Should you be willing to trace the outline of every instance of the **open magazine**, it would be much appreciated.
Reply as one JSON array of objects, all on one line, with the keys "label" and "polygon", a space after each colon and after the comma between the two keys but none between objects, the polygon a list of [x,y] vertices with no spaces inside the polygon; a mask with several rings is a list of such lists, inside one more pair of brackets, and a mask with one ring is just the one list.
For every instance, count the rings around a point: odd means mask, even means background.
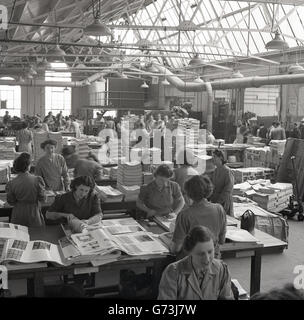
[{"label": "open magazine", "polygon": [[26,241],[14,239],[9,239],[4,242],[0,259],[1,263],[13,262],[22,263],[34,263],[44,261],[48,262],[52,262],[61,265],[66,265],[66,263],[62,257],[60,251],[59,246],[45,241]]},{"label": "open magazine", "polygon": [[[174,231],[175,223],[177,216],[177,214],[175,213],[170,213],[170,214],[163,216],[157,216],[153,217],[153,220],[159,225],[169,232],[173,232]],[[237,227],[237,220],[228,215],[226,216],[227,220],[226,225],[229,226],[233,226]]]},{"label": "open magazine", "polygon": [[138,222],[131,218],[121,219],[106,220],[95,225],[91,225],[86,231],[82,233],[72,234],[70,237],[71,244],[72,242],[81,255],[97,255],[102,256],[111,254],[111,253],[119,251],[132,256],[150,255],[157,254],[163,254],[168,253],[168,249],[157,239],[149,234]]},{"label": "open magazine", "polygon": [[24,226],[19,225],[10,223],[0,222],[0,238],[3,239],[14,239],[18,240],[29,241],[29,237],[28,228]]}]

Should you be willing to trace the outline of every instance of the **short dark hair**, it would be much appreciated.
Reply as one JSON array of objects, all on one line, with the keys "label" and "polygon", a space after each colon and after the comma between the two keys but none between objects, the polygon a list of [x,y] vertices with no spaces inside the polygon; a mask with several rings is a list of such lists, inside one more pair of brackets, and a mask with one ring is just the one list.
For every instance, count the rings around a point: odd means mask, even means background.
[{"label": "short dark hair", "polygon": [[29,153],[25,152],[23,152],[15,159],[13,164],[13,168],[15,172],[26,172],[31,163],[31,156]]},{"label": "short dark hair", "polygon": [[304,291],[299,289],[296,289],[292,284],[288,284],[281,288],[275,288],[265,293],[257,293],[253,295],[250,299],[253,300],[304,300]]},{"label": "short dark hair", "polygon": [[264,123],[260,123],[260,126],[264,126]]},{"label": "short dark hair", "polygon": [[27,122],[23,121],[21,124],[21,128],[24,129],[28,127],[28,126]]},{"label": "short dark hair", "polygon": [[56,148],[57,144],[57,141],[52,139],[47,139],[49,140],[45,140],[43,143],[42,142],[40,146],[42,149],[46,148],[44,147],[49,144],[55,146]]},{"label": "short dark hair", "polygon": [[69,145],[71,146],[64,146],[62,149],[61,153],[63,157],[69,156],[75,153],[76,152],[75,147],[74,145]]},{"label": "short dark hair", "polygon": [[156,169],[154,173],[154,177],[159,176],[167,178],[171,178],[173,174],[173,172],[168,165],[164,164],[160,164],[162,165],[159,165]]},{"label": "short dark hair", "polygon": [[223,152],[217,149],[218,150],[216,150],[212,153],[219,158],[220,158],[223,164],[227,163],[226,162]]},{"label": "short dark hair", "polygon": [[212,194],[213,190],[213,185],[210,179],[207,175],[196,175],[187,180],[184,185],[184,189],[189,198],[196,202],[200,201],[205,198],[207,198]]},{"label": "short dark hair", "polygon": [[210,240],[214,241],[214,236],[210,230],[209,228],[202,226],[194,226],[184,240],[183,247],[187,252],[191,252],[196,245],[197,243],[204,242],[209,242]]},{"label": "short dark hair", "polygon": [[76,191],[77,187],[81,185],[87,186],[91,188],[90,193],[95,187],[95,182],[93,178],[89,176],[79,176],[72,181],[70,186],[72,191]]}]

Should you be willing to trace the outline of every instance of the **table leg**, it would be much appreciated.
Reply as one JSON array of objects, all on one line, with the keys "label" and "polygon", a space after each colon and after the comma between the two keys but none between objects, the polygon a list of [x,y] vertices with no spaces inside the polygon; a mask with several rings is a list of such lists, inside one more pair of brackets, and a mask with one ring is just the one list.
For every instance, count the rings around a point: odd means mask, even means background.
[{"label": "table leg", "polygon": [[43,274],[41,273],[36,273],[34,276],[34,278],[27,279],[27,295],[30,297],[43,297],[44,295],[44,285]]},{"label": "table leg", "polygon": [[262,256],[261,253],[261,249],[257,249],[256,248],[255,253],[251,258],[251,267],[250,286],[250,296],[251,296],[255,293],[259,292],[260,291],[261,273],[261,260]]}]

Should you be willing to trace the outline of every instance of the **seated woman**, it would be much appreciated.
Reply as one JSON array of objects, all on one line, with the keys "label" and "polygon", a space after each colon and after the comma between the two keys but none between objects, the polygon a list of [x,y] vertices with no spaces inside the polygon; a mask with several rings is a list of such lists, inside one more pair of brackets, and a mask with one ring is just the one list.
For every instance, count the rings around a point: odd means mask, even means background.
[{"label": "seated woman", "polygon": [[186,205],[189,206],[191,201],[190,200],[186,194],[184,189],[184,185],[187,180],[193,176],[198,175],[198,171],[191,166],[195,164],[194,156],[193,153],[186,150],[180,152],[177,156],[176,162],[180,166],[174,170],[174,181],[178,183],[182,191],[182,192]]},{"label": "seated woman", "polygon": [[69,191],[70,178],[69,179],[67,166],[64,157],[54,152],[58,143],[54,140],[50,139],[41,143],[41,148],[45,151],[45,155],[42,156],[37,162],[35,169],[35,175],[42,177],[45,183],[47,189],[55,191],[63,191],[61,190]]},{"label": "seated woman", "polygon": [[212,192],[213,188],[212,183],[207,175],[201,176],[194,176],[185,182],[185,191],[187,195],[193,202],[189,207],[181,211],[176,220],[172,243],[172,251],[175,253],[179,253],[182,249],[182,245],[186,236],[190,231],[190,230],[196,226],[201,226],[208,227],[212,232],[214,236],[215,256],[216,258],[220,258],[219,245],[225,243],[226,227],[226,215],[222,205],[210,203],[207,199]]},{"label": "seated woman", "polygon": [[8,203],[13,206],[11,221],[13,223],[23,225],[29,227],[36,227],[45,225],[43,216],[41,212],[41,208],[40,201],[45,201],[45,186],[42,178],[38,176],[35,176],[29,173],[31,161],[30,153],[22,153],[19,157],[15,159],[13,166],[14,171],[17,173],[17,177],[7,183],[6,187],[7,199]]},{"label": "seated woman", "polygon": [[222,205],[226,213],[231,216],[234,216],[233,207],[233,195],[232,197],[234,182],[234,177],[232,172],[230,168],[225,164],[226,162],[224,158],[224,154],[219,150],[215,150],[213,154],[213,158],[216,168],[214,172],[212,181],[214,185],[214,191],[211,197],[211,202],[218,203]]},{"label": "seated woman", "polygon": [[173,173],[167,165],[159,165],[154,174],[154,180],[145,186],[141,187],[137,202],[137,207],[146,213],[147,218],[154,216],[160,216],[167,215],[171,213],[175,213],[178,214],[182,209],[185,203],[179,186],[176,182],[169,180]]},{"label": "seated woman", "polygon": [[46,214],[46,218],[51,220],[55,220],[64,217],[68,219],[73,215],[77,218],[81,220],[85,220],[90,218],[96,215],[102,215],[102,211],[100,205],[100,200],[97,195],[94,191],[95,183],[93,179],[88,176],[81,176],[74,179],[71,184],[71,191],[56,197],[54,203],[51,205]]},{"label": "seated woman", "polygon": [[211,232],[208,228],[200,226],[195,226],[186,237],[184,243],[184,248],[189,254],[181,260],[170,264],[164,271],[160,282],[158,300],[164,300],[234,300],[231,288],[231,277],[227,265],[223,262],[214,258],[214,247],[213,236]]}]

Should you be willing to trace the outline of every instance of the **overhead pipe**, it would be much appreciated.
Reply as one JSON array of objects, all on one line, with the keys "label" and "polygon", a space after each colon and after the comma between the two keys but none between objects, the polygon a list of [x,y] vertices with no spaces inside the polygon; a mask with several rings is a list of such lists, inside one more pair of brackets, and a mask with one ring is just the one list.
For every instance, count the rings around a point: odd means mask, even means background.
[{"label": "overhead pipe", "polygon": [[208,99],[207,106],[207,126],[208,130],[212,132],[213,124],[213,95],[212,86],[210,82],[205,82]]},{"label": "overhead pipe", "polygon": [[[266,85],[299,84],[304,83],[304,74],[287,74],[285,75],[263,76],[248,77],[233,79],[229,79],[215,80],[210,82],[213,90],[220,90],[240,88],[258,87]],[[194,82],[185,82],[177,76],[175,75],[165,67],[153,62],[153,66],[160,72],[166,74],[166,78],[170,83],[179,90],[183,92],[199,92],[207,90],[206,83]]]}]

